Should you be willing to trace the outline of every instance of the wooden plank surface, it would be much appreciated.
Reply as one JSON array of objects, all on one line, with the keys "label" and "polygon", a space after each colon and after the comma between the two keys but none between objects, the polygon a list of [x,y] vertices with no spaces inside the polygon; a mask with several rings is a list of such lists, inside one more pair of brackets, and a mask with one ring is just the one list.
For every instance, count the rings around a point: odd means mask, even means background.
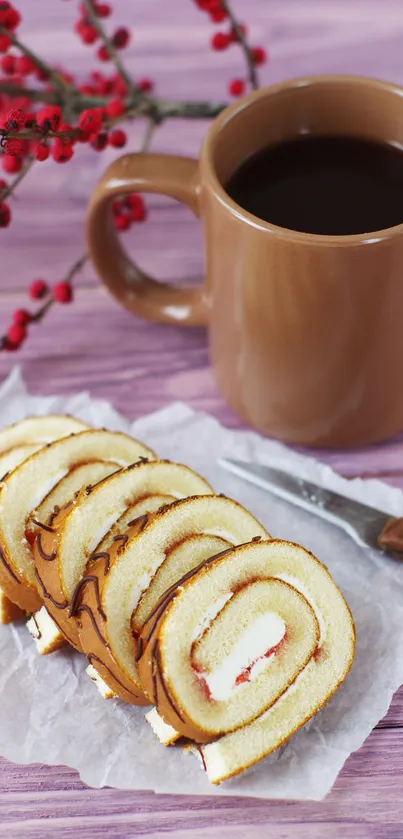
[{"label": "wooden plank surface", "polygon": [[[240,799],[175,797],[86,788],[69,768],[19,767],[0,761],[0,836],[34,839],[70,837],[79,832],[83,839],[116,839],[131,836],[236,839],[246,836],[256,839],[334,839],[342,835],[348,839],[396,839],[403,836],[403,691],[395,697],[388,715],[358,753],[351,756],[325,803],[271,802]],[[210,372],[206,331],[157,326],[138,321],[120,308],[105,294],[89,266],[85,271],[74,307],[56,307],[43,325],[34,329],[27,345],[18,356],[0,354],[0,379],[6,376],[17,359],[32,390],[38,393],[89,391],[95,396],[110,399],[116,408],[133,418],[179,399],[215,414],[227,425],[238,426],[239,420],[223,405]],[[249,25],[253,43],[269,46],[272,61],[262,74],[264,82],[319,72],[354,72],[403,83],[403,4],[395,0],[234,0],[234,6]],[[83,222],[87,197],[112,154],[98,155],[82,147],[73,163],[65,167],[48,163],[35,167],[13,203],[15,223],[0,235],[0,331],[6,325],[12,309],[26,304],[25,287],[35,275],[54,281],[61,278],[83,249]],[[236,47],[222,54],[207,50],[212,28],[190,0],[114,0],[117,24],[130,22],[134,39],[127,53],[127,64],[136,76],[149,75],[156,79],[158,94],[172,98],[225,98],[228,79],[242,74],[242,61]],[[150,202],[150,222],[132,230],[125,239],[129,249],[147,269],[164,281],[187,278],[195,282],[203,273],[201,230],[188,211],[158,196]],[[19,0],[26,40],[48,57],[83,76],[89,67],[91,50],[85,49],[70,31],[77,4],[50,0]],[[351,452],[324,452],[320,455],[346,476],[380,476],[397,486],[403,486],[403,436],[387,444]],[[207,124],[181,121],[164,125],[154,139],[153,150],[197,155]],[[135,149],[140,137],[139,125],[130,131],[130,148]]]}]

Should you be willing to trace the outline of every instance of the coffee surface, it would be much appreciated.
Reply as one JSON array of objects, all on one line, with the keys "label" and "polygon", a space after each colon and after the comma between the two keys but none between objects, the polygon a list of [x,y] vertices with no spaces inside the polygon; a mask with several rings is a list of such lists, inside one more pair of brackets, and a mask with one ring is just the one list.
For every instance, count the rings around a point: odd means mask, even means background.
[{"label": "coffee surface", "polygon": [[226,186],[227,193],[237,204],[257,217],[280,227],[308,233],[334,235],[345,235],[372,232],[403,223],[403,150],[392,145],[352,137],[302,135],[297,138],[264,149],[245,161],[235,172]]}]

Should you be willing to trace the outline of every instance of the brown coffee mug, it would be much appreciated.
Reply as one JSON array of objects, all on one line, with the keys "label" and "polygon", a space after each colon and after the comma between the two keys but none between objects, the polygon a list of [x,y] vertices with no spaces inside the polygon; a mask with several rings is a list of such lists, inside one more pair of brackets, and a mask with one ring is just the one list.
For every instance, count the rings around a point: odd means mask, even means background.
[{"label": "brown coffee mug", "polygon": [[[217,383],[226,401],[243,419],[266,434],[302,445],[343,446],[362,444],[385,439],[403,430],[403,295],[403,225],[364,235],[328,236],[296,232],[262,221],[237,205],[226,193],[225,184],[244,160],[265,147],[305,133],[358,136],[403,145],[403,89],[371,79],[342,76],[328,76],[287,81],[250,94],[223,111],[208,130],[199,161],[182,157],[148,154],[128,154],[111,164],[92,196],[88,214],[88,245],[95,268],[112,294],[130,311],[152,320],[209,327],[212,361]],[[132,191],[164,193],[186,204],[201,218],[205,236],[206,280],[202,289],[160,284],[139,270],[126,254],[115,231],[110,204],[115,197]]]}]

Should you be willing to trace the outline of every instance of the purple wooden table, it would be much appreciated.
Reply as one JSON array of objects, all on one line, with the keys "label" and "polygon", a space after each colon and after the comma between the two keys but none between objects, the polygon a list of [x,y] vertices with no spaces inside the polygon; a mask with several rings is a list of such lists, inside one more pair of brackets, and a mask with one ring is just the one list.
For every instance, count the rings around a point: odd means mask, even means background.
[{"label": "purple wooden table", "polygon": [[[210,839],[303,839],[368,839],[396,839],[403,836],[403,693],[396,694],[389,712],[360,751],[348,760],[331,794],[323,803],[273,802],[228,798],[175,797],[85,788],[76,773],[66,768],[18,767],[3,760],[0,764],[0,836],[65,839],[79,832],[82,839],[140,836]],[[87,268],[74,307],[56,307],[42,326],[33,330],[28,344],[17,357],[32,391],[39,393],[71,393],[85,387],[95,396],[110,399],[116,408],[133,418],[179,399],[216,414],[224,423],[234,426],[239,422],[222,403],[210,373],[205,330],[182,330],[143,323],[119,308],[100,287],[91,269]],[[365,74],[403,83],[403,3],[397,0],[234,0],[234,7],[249,24],[253,42],[270,46],[272,60],[262,75],[266,83],[302,74],[341,72]],[[110,157],[81,148],[74,163],[64,167],[49,163],[35,167],[13,204],[15,224],[0,236],[0,332],[13,308],[26,305],[25,287],[35,275],[55,280],[61,278],[83,249],[83,218],[88,194]],[[238,49],[209,54],[207,47],[212,28],[189,0],[114,0],[118,23],[133,23],[133,44],[126,56],[132,73],[154,77],[160,96],[223,99],[228,79],[243,72]],[[196,278],[202,275],[201,235],[196,222],[186,210],[165,199],[154,198],[148,224],[134,229],[126,241],[143,266],[162,279]],[[19,0],[27,41],[54,62],[60,62],[81,75],[89,65],[89,54],[70,31],[76,4],[42,0]],[[366,450],[320,454],[344,475],[378,476],[403,488],[403,442],[398,441]],[[206,126],[202,123],[177,122],[164,125],[154,139],[153,150],[197,155]],[[0,379],[7,375],[17,356],[0,354]],[[137,127],[132,130],[133,150],[140,134]]]}]

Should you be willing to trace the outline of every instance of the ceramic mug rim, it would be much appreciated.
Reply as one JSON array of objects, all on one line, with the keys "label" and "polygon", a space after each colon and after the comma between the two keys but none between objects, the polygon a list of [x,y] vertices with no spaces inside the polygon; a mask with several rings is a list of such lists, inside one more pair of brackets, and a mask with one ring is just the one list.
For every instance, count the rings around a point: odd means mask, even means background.
[{"label": "ceramic mug rim", "polygon": [[369,77],[337,74],[298,77],[261,88],[248,94],[227,107],[216,117],[203,142],[200,159],[203,172],[203,181],[208,184],[214,193],[216,198],[230,213],[250,226],[283,239],[301,244],[343,247],[387,241],[403,235],[403,223],[386,228],[365,233],[342,235],[330,235],[301,232],[272,224],[263,220],[244,209],[229,196],[217,175],[214,160],[215,145],[219,135],[239,114],[244,112],[246,118],[249,106],[258,101],[271,98],[284,91],[296,91],[303,88],[339,84],[347,87],[366,88],[394,95],[397,101],[401,99],[402,115],[403,120],[403,88],[396,84]]}]

